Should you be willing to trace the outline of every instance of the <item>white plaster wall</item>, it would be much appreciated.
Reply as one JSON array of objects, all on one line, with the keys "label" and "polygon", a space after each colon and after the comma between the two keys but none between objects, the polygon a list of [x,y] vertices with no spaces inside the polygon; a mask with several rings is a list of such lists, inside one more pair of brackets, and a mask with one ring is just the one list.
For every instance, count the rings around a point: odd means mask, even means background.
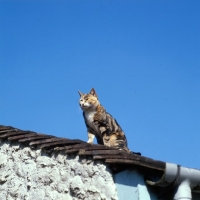
[{"label": "white plaster wall", "polygon": [[57,154],[53,153],[50,155],[42,153],[40,149],[33,150],[28,147],[24,147],[17,143],[11,144],[8,142],[0,142],[0,200],[76,200],[80,199],[91,200],[117,200],[117,194],[112,175],[107,167],[103,164],[99,162],[95,162],[91,159],[80,158],[77,156],[69,156],[61,153]]}]

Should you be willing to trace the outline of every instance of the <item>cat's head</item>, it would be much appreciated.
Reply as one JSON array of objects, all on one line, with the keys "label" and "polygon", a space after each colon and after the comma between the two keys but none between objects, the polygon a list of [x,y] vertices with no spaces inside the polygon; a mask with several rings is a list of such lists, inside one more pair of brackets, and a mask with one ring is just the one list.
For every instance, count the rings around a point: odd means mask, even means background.
[{"label": "cat's head", "polygon": [[82,110],[86,111],[88,110],[95,111],[97,107],[100,103],[98,100],[98,97],[95,90],[94,89],[93,87],[88,94],[83,94],[82,92],[78,91],[78,92],[80,96],[80,98],[79,103]]}]

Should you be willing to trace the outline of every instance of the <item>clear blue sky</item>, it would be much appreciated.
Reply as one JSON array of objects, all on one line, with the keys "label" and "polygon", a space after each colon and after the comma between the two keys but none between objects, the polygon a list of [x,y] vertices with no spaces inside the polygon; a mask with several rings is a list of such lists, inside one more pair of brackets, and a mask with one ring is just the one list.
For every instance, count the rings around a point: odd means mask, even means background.
[{"label": "clear blue sky", "polygon": [[18,1],[0,0],[0,124],[13,126],[18,128],[74,139],[87,140],[87,134],[81,111],[78,104],[79,96],[77,91],[88,92],[93,86],[96,90],[101,103],[117,120],[127,135],[129,147],[132,151],[139,151],[145,156],[155,159],[180,164],[187,167],[200,168],[199,154],[200,150],[200,17],[200,0],[194,0],[162,0],[142,1],[138,0],[126,1],[111,0],[105,1],[93,0],[39,1]]}]

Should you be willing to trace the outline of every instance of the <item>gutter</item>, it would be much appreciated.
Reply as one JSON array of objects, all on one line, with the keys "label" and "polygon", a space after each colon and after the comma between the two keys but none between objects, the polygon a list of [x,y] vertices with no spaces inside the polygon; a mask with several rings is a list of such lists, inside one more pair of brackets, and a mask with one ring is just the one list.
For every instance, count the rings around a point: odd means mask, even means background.
[{"label": "gutter", "polygon": [[174,188],[176,189],[174,195],[173,200],[191,200],[192,198],[192,191],[200,193],[200,170],[190,168],[182,167],[182,166],[170,163],[166,163],[165,172],[161,179],[159,181],[155,182],[147,180],[146,183],[150,185],[155,186],[165,187],[173,185]]}]

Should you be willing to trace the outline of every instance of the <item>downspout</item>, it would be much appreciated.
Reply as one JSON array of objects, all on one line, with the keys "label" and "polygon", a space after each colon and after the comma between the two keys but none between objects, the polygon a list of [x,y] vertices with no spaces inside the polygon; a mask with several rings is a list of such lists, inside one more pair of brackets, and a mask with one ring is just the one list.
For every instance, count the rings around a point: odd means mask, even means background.
[{"label": "downspout", "polygon": [[181,199],[186,200],[191,200],[192,198],[191,190],[190,186],[190,182],[189,180],[185,180],[181,182],[180,185],[178,185],[177,189],[174,196],[174,200],[179,200],[179,199],[183,200]]},{"label": "downspout", "polygon": [[163,176],[158,182],[147,181],[146,180],[147,184],[157,186],[166,187],[173,184],[176,189],[173,199],[174,200],[191,200],[192,198],[192,194],[191,189],[200,186],[200,170],[190,168],[186,168],[175,164],[170,163],[166,163],[165,172]]}]

